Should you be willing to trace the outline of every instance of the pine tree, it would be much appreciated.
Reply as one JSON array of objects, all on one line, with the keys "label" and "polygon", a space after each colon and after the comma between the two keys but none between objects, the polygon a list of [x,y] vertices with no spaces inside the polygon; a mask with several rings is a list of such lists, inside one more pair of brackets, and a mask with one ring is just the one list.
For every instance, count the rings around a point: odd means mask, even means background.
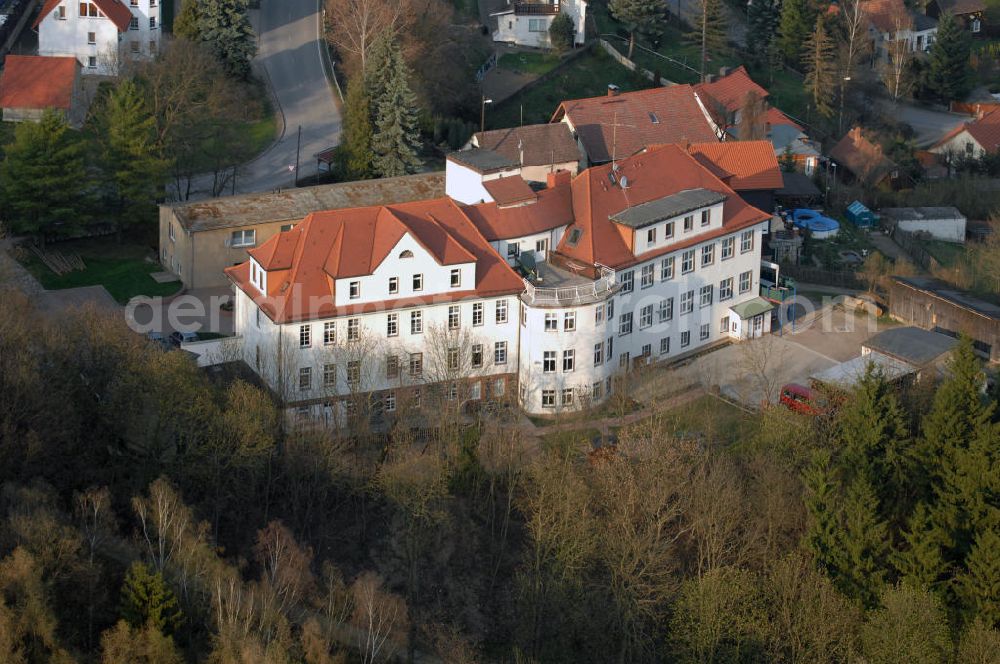
[{"label": "pine tree", "polygon": [[943,551],[947,543],[943,541],[941,531],[935,527],[931,519],[930,511],[926,504],[918,503],[910,519],[907,530],[902,532],[903,548],[893,554],[893,564],[902,579],[933,591],[938,590],[948,574],[949,566],[944,558]]},{"label": "pine tree", "polygon": [[250,72],[250,62],[256,53],[256,36],[248,18],[248,0],[201,0],[198,12],[198,32],[202,40],[208,43],[230,74],[244,78],[248,77]]},{"label": "pine tree", "polygon": [[869,482],[859,477],[850,484],[845,497],[842,519],[843,530],[840,538],[845,564],[834,576],[834,581],[844,592],[870,606],[874,604],[885,574],[885,563],[888,552],[887,541],[888,530],[884,521],[879,518],[877,497]]},{"label": "pine tree", "polygon": [[369,101],[362,76],[355,76],[348,82],[344,118],[344,130],[342,148],[343,169],[347,178],[351,180],[366,179],[372,177],[372,119],[369,105]]},{"label": "pine tree", "polygon": [[828,118],[834,114],[833,100],[835,94],[836,68],[834,44],[827,32],[822,16],[817,16],[815,24],[815,28],[810,36],[803,46],[802,55],[802,60],[806,73],[804,84],[817,112]]},{"label": "pine tree", "polygon": [[161,156],[156,141],[155,119],[149,110],[142,94],[133,80],[127,79],[107,94],[96,115],[96,122],[101,164],[105,174],[103,181],[107,188],[107,195],[114,214],[119,235],[124,228],[145,221],[151,224],[155,221],[155,200],[159,198],[169,164]]},{"label": "pine tree", "polygon": [[753,36],[755,47],[751,55],[757,62],[766,62],[768,50],[776,39],[781,15],[781,3],[777,0],[756,0],[748,5],[748,34]]},{"label": "pine tree", "polygon": [[191,41],[201,41],[200,26],[200,21],[199,0],[184,0],[180,10],[174,21],[173,28],[173,32],[176,37],[187,39]]},{"label": "pine tree", "polygon": [[778,29],[777,45],[786,63],[794,66],[799,64],[803,50],[803,45],[808,36],[813,32],[816,19],[816,11],[811,0],[784,0],[781,4],[781,10]]},{"label": "pine tree", "polygon": [[637,35],[642,35],[648,38],[654,38],[659,36],[663,33],[664,11],[665,6],[662,0],[610,0],[608,7],[612,17],[626,26],[630,35],[627,57],[631,59],[633,54]]},{"label": "pine tree", "polygon": [[967,573],[961,575],[958,580],[958,593],[970,616],[977,616],[995,628],[1000,628],[1000,533],[997,526],[985,528],[978,534],[966,560]]},{"label": "pine tree", "polygon": [[415,172],[422,166],[418,154],[420,146],[416,99],[408,83],[409,71],[397,44],[391,44],[385,51],[385,61],[376,69],[382,81],[380,96],[370,94],[370,102],[375,109],[375,131],[372,141],[373,162],[374,172],[381,177],[393,177]]},{"label": "pine tree", "polygon": [[840,544],[840,524],[838,487],[839,483],[835,477],[831,455],[827,450],[817,451],[803,475],[803,482],[806,490],[805,505],[808,517],[808,523],[804,541],[819,566],[832,576],[838,570],[844,566],[843,550]]},{"label": "pine tree", "polygon": [[169,588],[160,572],[153,573],[148,565],[135,561],[128,569],[121,591],[121,615],[132,627],[139,628],[149,625],[168,635],[178,628],[183,618],[173,591]]},{"label": "pine tree", "polygon": [[87,171],[84,155],[86,147],[78,134],[70,129],[62,115],[54,111],[46,111],[38,123],[28,122],[20,123],[15,129],[13,142],[5,147],[6,158],[0,165],[0,207],[4,221],[12,233],[32,235],[43,242],[46,235],[71,233],[81,228],[86,220],[86,203],[88,198]]},{"label": "pine tree", "polygon": [[971,38],[968,32],[960,26],[954,17],[949,12],[943,12],[939,21],[937,35],[928,57],[927,86],[930,92],[944,102],[964,99],[972,88],[972,74],[970,64]]},{"label": "pine tree", "polygon": [[688,36],[688,40],[698,46],[700,54],[700,77],[704,82],[707,72],[707,65],[711,56],[721,57],[728,53],[729,49],[725,15],[722,7],[721,0],[702,0],[701,12],[697,16],[691,32]]}]

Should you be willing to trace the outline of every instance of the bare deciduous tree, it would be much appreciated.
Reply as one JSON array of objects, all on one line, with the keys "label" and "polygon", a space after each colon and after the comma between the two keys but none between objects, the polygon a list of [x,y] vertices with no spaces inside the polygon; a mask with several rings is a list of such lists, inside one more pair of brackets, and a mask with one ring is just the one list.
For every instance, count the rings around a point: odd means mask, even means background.
[{"label": "bare deciduous tree", "polygon": [[351,587],[351,592],[355,608],[351,623],[357,630],[357,645],[363,664],[371,664],[390,660],[398,650],[399,644],[409,625],[407,607],[403,599],[383,589],[383,581],[379,576],[371,572],[365,572],[355,580]]}]

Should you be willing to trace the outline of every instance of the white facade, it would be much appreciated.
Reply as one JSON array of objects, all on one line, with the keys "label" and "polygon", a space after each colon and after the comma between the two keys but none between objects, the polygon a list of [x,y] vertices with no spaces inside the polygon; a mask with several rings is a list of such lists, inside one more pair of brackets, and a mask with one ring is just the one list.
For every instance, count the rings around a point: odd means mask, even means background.
[{"label": "white facade", "polygon": [[493,34],[493,41],[546,49],[552,46],[548,30],[557,13],[521,13],[514,7],[518,4],[527,5],[557,4],[561,12],[569,15],[576,29],[574,44],[582,45],[585,41],[586,0],[557,0],[546,2],[539,0],[521,3],[508,0],[509,8],[491,15],[497,20],[497,29]]},{"label": "white facade", "polygon": [[452,199],[465,204],[474,204],[482,202],[493,202],[493,198],[482,184],[483,182],[510,176],[520,175],[520,169],[515,167],[483,174],[463,164],[447,159],[446,164],[446,194]]},{"label": "white facade", "polygon": [[37,28],[39,39],[38,54],[44,56],[75,56],[81,64],[83,75],[116,75],[122,58],[147,57],[158,52],[160,37],[160,4],[165,0],[108,0],[126,6],[133,16],[129,26],[122,32],[94,2],[78,2],[74,0],[63,0],[38,22]]},{"label": "white facade", "polygon": [[986,149],[965,128],[953,136],[929,149],[930,152],[942,155],[952,159],[959,158],[967,158],[972,159],[981,158],[986,155]]},{"label": "white facade", "polygon": [[527,236],[491,242],[492,248],[501,256],[506,258],[509,265],[515,265],[520,255],[530,254],[536,263],[546,261],[548,253],[558,245],[567,227],[561,226],[553,230]]}]

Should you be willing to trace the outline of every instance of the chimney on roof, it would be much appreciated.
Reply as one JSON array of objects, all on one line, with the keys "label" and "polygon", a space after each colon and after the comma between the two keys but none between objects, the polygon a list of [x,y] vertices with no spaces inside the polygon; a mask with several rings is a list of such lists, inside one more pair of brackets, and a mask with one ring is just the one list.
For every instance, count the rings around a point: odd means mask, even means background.
[{"label": "chimney on roof", "polygon": [[612,97],[618,96],[620,92],[619,86],[613,83],[609,83],[607,87],[607,96]]},{"label": "chimney on roof", "polygon": [[560,169],[547,174],[547,188],[552,189],[561,186],[569,185],[571,181],[572,175],[570,171],[564,169]]},{"label": "chimney on roof", "polygon": [[849,133],[849,134],[852,139],[852,141],[857,142],[862,138],[861,134],[861,130],[860,126],[854,126]]},{"label": "chimney on roof", "polygon": [[726,77],[730,72],[730,68],[727,66],[721,66],[719,70],[719,77],[722,78]]}]

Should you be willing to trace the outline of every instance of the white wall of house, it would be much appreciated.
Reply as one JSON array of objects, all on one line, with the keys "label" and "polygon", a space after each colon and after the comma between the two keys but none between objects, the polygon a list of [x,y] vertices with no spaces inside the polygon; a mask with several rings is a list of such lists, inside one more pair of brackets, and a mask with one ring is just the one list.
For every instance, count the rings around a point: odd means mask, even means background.
[{"label": "white wall of house", "polygon": [[975,158],[980,158],[986,154],[985,148],[966,130],[963,130],[945,142],[930,148],[930,152],[943,155],[949,155],[958,158],[962,157]]},{"label": "white wall of house", "polygon": [[[494,41],[540,48],[552,47],[548,32],[555,15],[516,15],[512,9],[494,15],[498,23],[498,29],[493,35]],[[569,15],[576,29],[575,44],[582,45],[585,41],[586,0],[561,0],[561,11]]]},{"label": "white wall of house", "polygon": [[482,174],[475,170],[448,158],[446,162],[446,195],[463,204],[476,204],[482,202],[493,202],[492,197],[482,184],[483,182],[508,176],[519,175],[521,169],[515,168],[486,174]]},{"label": "white wall of house", "polygon": [[900,220],[896,223],[901,230],[912,232],[926,232],[936,239],[949,242],[965,243],[966,221],[964,217],[959,218],[924,219],[918,220]]},{"label": "white wall of house", "polygon": [[[507,259],[508,264],[513,265],[517,263],[517,257],[522,254],[531,253],[536,262],[544,262],[547,258],[548,252],[558,245],[567,226],[561,226],[553,230],[527,236],[495,241],[490,244],[498,254]],[[517,246],[516,253],[511,250],[513,246]]]},{"label": "white wall of house", "polygon": [[[81,3],[74,0],[64,0],[42,19],[37,29],[39,37],[39,56],[74,56],[80,61],[83,75],[111,75],[116,73],[117,63],[121,57],[147,57],[158,50],[160,38],[160,3],[164,0],[135,0],[135,4],[130,4],[133,0],[125,0],[124,4],[130,8],[135,19],[135,28],[131,27],[121,34],[111,20],[102,14],[96,17],[81,15]],[[155,27],[151,27],[151,19],[155,22]]]}]

